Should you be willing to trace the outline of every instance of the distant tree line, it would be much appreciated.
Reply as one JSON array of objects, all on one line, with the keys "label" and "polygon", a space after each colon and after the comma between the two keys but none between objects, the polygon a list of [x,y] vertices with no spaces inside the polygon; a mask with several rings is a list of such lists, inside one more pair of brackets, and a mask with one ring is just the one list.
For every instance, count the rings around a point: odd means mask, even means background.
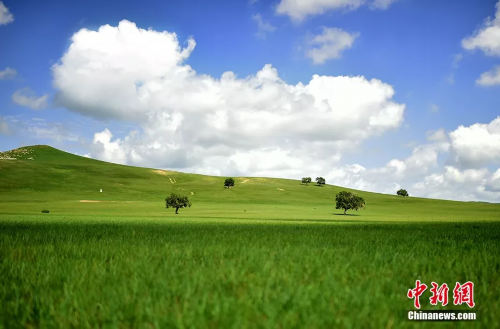
[{"label": "distant tree line", "polygon": [[[326,180],[322,177],[317,177],[316,180],[315,180],[318,186],[324,185],[326,182]],[[308,184],[312,182],[312,181],[311,177],[303,177],[301,182],[307,186]]]},{"label": "distant tree line", "polygon": [[[337,193],[335,200],[336,202],[336,209],[340,209],[344,211],[344,216],[348,210],[355,210],[364,209],[366,205],[364,198],[354,193],[346,191],[341,191]],[[191,207],[192,203],[186,195],[182,195],[171,193],[171,195],[165,199],[166,208],[174,208],[176,214],[178,214],[178,210],[182,208]],[[224,182],[224,187],[231,188],[235,186],[235,180],[232,178],[226,178]],[[317,185],[321,186],[326,184],[326,180],[322,177],[317,177],[315,180]],[[408,197],[409,193],[404,189],[400,189],[395,193],[399,196]],[[303,177],[301,183],[307,185],[312,182],[311,177]]]}]

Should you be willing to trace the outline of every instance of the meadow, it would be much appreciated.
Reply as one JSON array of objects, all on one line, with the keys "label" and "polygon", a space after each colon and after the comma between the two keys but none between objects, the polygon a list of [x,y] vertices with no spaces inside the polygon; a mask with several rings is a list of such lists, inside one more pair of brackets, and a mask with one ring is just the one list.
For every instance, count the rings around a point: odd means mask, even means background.
[{"label": "meadow", "polygon": [[[11,159],[0,160],[0,326],[7,328],[32,327],[245,328],[344,328],[498,327],[500,306],[500,205],[408,198],[357,191],[367,202],[367,208],[344,217],[334,206],[335,193],[345,189],[332,185],[320,187],[300,184],[300,180],[238,177],[234,189],[223,189],[222,178],[116,165],[76,156],[44,146],[23,149],[2,155]],[[414,310],[413,303],[406,295],[418,279],[429,285],[433,281],[454,286],[455,282],[474,281],[474,310],[465,305],[431,306],[429,288],[420,299],[423,309],[465,310],[477,312],[477,322],[411,322],[406,319],[407,310]],[[194,207],[180,210],[177,216],[172,209],[164,209],[164,198],[172,191],[185,193],[192,199]]]}]

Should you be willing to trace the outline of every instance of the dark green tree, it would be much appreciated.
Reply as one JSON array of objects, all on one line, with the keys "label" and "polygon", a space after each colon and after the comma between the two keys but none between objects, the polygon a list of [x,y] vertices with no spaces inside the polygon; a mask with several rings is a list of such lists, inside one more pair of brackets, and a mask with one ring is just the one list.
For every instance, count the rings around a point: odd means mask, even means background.
[{"label": "dark green tree", "polygon": [[365,200],[361,197],[353,193],[345,191],[340,191],[336,196],[336,209],[343,209],[344,211],[344,215],[346,214],[347,210],[353,210],[364,209],[365,207]]},{"label": "dark green tree", "polygon": [[317,185],[321,185],[320,186],[325,184],[326,182],[324,178],[322,177],[317,177],[316,179]]},{"label": "dark green tree", "polygon": [[166,208],[174,208],[176,209],[175,213],[178,214],[178,209],[187,207],[191,207],[191,205],[192,205],[187,196],[173,193],[171,193],[171,195],[165,199],[166,204]]},{"label": "dark green tree", "polygon": [[401,189],[397,191],[397,195],[399,195],[405,197],[409,196],[408,192],[404,189]]},{"label": "dark green tree", "polygon": [[230,188],[234,186],[235,182],[233,178],[227,178],[224,183],[224,187],[226,187]]},{"label": "dark green tree", "polygon": [[311,183],[312,180],[311,177],[303,177],[302,179],[302,183],[305,183],[307,187],[308,183]]}]

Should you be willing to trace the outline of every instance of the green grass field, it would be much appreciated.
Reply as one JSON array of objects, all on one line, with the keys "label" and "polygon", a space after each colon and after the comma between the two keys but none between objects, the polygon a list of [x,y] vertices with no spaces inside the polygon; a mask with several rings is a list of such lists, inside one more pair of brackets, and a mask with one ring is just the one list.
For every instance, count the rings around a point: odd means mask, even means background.
[{"label": "green grass field", "polygon": [[[7,328],[28,327],[57,327],[302,328],[349,327],[356,328],[457,327],[498,327],[500,306],[500,205],[410,198],[357,191],[367,202],[367,208],[344,217],[334,206],[335,193],[346,189],[331,185],[320,187],[303,185],[297,180],[239,177],[233,189],[223,189],[223,178],[116,165],[76,156],[45,146],[35,146],[0,154],[0,326]],[[413,323],[405,320],[406,310],[413,310],[413,301],[405,296],[418,279],[430,286],[430,282],[447,283],[452,291],[455,282],[474,281],[475,308],[452,305],[453,295],[450,290],[450,305],[443,307],[429,305],[429,288],[421,298],[422,309],[469,310],[478,313],[476,322]],[[172,192],[186,193],[194,207],[180,210],[164,209],[164,198]],[[42,209],[50,209],[50,214],[41,214]]]}]

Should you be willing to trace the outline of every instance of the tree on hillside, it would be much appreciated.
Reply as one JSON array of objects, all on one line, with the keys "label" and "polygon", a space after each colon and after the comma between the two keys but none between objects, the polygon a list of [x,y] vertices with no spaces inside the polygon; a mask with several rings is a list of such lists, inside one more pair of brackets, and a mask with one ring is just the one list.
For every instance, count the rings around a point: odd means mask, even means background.
[{"label": "tree on hillside", "polygon": [[336,209],[343,209],[344,211],[344,215],[346,214],[347,210],[356,210],[361,209],[365,207],[365,201],[362,197],[358,196],[357,195],[350,192],[344,191],[340,191],[336,196]]},{"label": "tree on hillside", "polygon": [[227,178],[224,183],[224,187],[226,187],[230,188],[234,186],[235,182],[233,178]]},{"label": "tree on hillside", "polygon": [[175,213],[178,214],[178,209],[187,207],[191,207],[191,205],[192,205],[187,196],[173,193],[171,193],[171,195],[165,199],[166,204],[166,208],[174,208],[176,209]]},{"label": "tree on hillside", "polygon": [[322,184],[323,186],[326,182],[324,178],[322,177],[317,177],[316,179],[317,185],[321,186]]},{"label": "tree on hillside", "polygon": [[308,183],[311,183],[312,180],[311,177],[303,177],[302,180],[303,185],[305,183],[307,187]]},{"label": "tree on hillside", "polygon": [[404,189],[400,189],[397,191],[397,195],[399,195],[405,197],[409,196],[408,192]]}]

